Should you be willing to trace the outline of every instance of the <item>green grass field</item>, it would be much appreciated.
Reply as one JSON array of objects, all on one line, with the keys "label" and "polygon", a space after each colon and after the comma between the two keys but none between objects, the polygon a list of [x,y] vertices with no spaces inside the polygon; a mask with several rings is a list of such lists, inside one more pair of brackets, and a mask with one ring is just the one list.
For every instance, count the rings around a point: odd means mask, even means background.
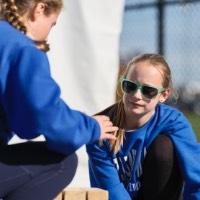
[{"label": "green grass field", "polygon": [[191,123],[193,128],[193,129],[197,135],[198,141],[200,141],[200,115],[194,114],[196,113],[188,112],[184,112],[187,117]]}]

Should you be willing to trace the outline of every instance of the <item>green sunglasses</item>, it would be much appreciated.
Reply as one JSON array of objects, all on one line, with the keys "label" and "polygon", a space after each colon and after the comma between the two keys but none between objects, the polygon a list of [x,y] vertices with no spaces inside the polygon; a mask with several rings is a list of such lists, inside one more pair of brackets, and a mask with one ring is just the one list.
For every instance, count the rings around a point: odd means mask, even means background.
[{"label": "green sunglasses", "polygon": [[140,82],[130,80],[123,78],[120,80],[121,84],[121,88],[124,93],[131,94],[135,94],[138,89],[140,90],[143,96],[149,99],[151,99],[158,95],[159,94],[165,91],[165,89],[163,88],[158,88],[143,84],[139,83]]}]

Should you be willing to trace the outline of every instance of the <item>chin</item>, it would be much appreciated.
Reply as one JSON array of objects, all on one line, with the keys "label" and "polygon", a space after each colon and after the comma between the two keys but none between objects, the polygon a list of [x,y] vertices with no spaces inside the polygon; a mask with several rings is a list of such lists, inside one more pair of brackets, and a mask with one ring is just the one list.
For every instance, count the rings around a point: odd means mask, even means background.
[{"label": "chin", "polygon": [[132,108],[130,109],[128,109],[128,113],[131,115],[136,116],[143,116],[144,115],[144,111],[140,109],[137,109],[133,108],[135,109]]}]

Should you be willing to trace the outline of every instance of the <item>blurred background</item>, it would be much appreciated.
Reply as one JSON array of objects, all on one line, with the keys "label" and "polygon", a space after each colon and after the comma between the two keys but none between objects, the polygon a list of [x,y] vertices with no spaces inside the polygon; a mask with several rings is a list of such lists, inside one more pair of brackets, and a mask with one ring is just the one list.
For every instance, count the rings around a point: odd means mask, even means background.
[{"label": "blurred background", "polygon": [[198,139],[200,142],[200,0],[126,0],[124,10],[122,31],[120,37],[120,68],[122,69],[132,57],[138,54],[148,52],[155,52],[164,55],[172,70],[175,91],[178,95],[178,99],[172,99],[168,103],[182,110],[187,116],[192,123],[193,127],[197,134]]}]

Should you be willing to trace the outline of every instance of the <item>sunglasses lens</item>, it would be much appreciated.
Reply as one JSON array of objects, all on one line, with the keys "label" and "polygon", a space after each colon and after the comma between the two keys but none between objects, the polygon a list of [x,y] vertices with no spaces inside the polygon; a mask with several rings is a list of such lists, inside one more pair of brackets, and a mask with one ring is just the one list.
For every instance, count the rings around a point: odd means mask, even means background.
[{"label": "sunglasses lens", "polygon": [[151,87],[147,86],[143,86],[142,89],[142,94],[146,97],[151,99],[151,98],[155,97],[158,93],[158,89]]},{"label": "sunglasses lens", "polygon": [[137,89],[137,85],[134,83],[130,82],[126,80],[125,79],[122,83],[122,88],[123,92],[130,94],[128,93],[134,93]]},{"label": "sunglasses lens", "polygon": [[123,80],[122,83],[122,88],[123,92],[127,93],[128,94],[133,94],[138,90],[136,89],[140,89],[143,96],[149,99],[151,99],[155,97],[159,92],[158,89],[150,86],[145,85],[141,85],[141,87],[137,85],[138,84],[128,80]]}]

